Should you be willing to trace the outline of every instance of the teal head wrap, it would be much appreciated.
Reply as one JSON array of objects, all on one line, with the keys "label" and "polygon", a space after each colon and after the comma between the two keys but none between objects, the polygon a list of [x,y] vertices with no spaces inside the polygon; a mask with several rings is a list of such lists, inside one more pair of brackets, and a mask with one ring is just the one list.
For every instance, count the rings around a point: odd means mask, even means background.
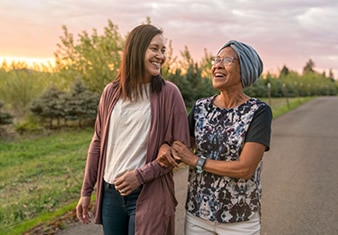
[{"label": "teal head wrap", "polygon": [[263,70],[263,63],[257,52],[250,46],[241,42],[239,42],[235,40],[230,40],[219,50],[217,54],[224,48],[229,46],[234,49],[234,50],[237,54],[239,58],[241,75],[241,79],[243,87],[243,88],[251,86],[257,79],[261,74]]}]

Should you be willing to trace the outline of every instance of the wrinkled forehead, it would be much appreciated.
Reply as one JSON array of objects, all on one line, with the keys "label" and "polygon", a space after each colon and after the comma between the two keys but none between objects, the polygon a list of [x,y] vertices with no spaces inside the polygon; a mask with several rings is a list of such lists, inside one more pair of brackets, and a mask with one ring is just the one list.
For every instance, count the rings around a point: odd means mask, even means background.
[{"label": "wrinkled forehead", "polygon": [[238,59],[238,56],[235,50],[234,50],[230,45],[220,50],[217,55],[219,57],[233,57]]}]

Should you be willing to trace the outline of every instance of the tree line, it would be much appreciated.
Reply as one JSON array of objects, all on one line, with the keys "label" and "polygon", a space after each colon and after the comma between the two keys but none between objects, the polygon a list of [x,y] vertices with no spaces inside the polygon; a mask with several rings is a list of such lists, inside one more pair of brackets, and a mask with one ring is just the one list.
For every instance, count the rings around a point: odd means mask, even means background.
[{"label": "tree line", "polygon": [[[14,117],[16,130],[23,130],[38,126],[49,128],[64,126],[76,122],[78,126],[84,126],[86,121],[95,119],[98,100],[104,86],[114,79],[120,66],[120,58],[126,38],[119,33],[118,28],[112,21],[108,20],[108,24],[100,35],[95,28],[91,33],[84,31],[75,37],[68,30],[66,26],[62,26],[63,32],[54,55],[56,65],[36,65],[32,69],[22,62],[3,63],[0,67],[0,108],[0,125],[8,125]],[[284,66],[278,75],[268,73],[260,77],[254,85],[244,90],[247,94],[254,97],[283,97],[337,95],[337,84],[330,69],[329,74],[316,72],[314,63],[311,59],[305,64],[302,75]],[[167,40],[166,62],[162,68],[162,75],[167,79],[175,83],[180,89],[187,108],[191,107],[194,101],[199,98],[213,95],[217,91],[212,87],[211,76],[211,60],[215,56],[204,48],[204,55],[198,62],[193,59],[187,46],[180,53],[180,57],[174,56],[171,40]],[[151,23],[148,18],[146,23]]]}]

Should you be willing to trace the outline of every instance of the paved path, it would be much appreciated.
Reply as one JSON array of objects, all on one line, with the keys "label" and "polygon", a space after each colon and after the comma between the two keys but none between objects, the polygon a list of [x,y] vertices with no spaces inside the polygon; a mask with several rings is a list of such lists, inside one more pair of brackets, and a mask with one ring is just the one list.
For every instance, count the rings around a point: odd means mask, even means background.
[{"label": "paved path", "polygon": [[[264,157],[264,167],[262,175],[263,188],[262,213],[262,235],[338,235],[338,229],[338,102],[338,97],[321,97],[306,104],[274,120],[272,124],[272,134],[271,151],[266,153]],[[182,168],[174,174],[176,185],[176,196],[179,202],[176,218],[176,235],[183,235],[183,223],[184,211],[183,207],[186,190],[187,168]],[[89,225],[77,225],[57,234],[59,235],[102,235],[101,226],[91,224]]]},{"label": "paved path", "polygon": [[262,210],[262,235],[338,235],[338,114],[338,97],[321,97],[306,104],[273,121],[271,151],[264,156],[264,168],[262,174],[263,189]]}]

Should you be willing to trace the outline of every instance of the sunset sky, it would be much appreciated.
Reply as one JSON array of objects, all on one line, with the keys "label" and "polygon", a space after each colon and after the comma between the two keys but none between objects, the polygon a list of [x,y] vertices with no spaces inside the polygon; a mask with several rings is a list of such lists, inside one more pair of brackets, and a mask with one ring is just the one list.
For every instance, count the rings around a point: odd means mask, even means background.
[{"label": "sunset sky", "polygon": [[256,49],[263,59],[264,65],[264,72],[278,72],[285,64],[289,69],[301,72],[303,67],[310,58],[314,61],[316,71],[320,72],[332,69],[338,80],[338,0],[230,0],[163,0],[159,1],[143,0],[17,0],[0,0],[0,62],[4,60],[24,60],[28,58],[39,63],[49,59],[53,60],[53,54],[57,49],[56,44],[60,42],[60,38],[63,34],[62,25],[66,25],[70,33],[76,35],[84,31],[91,33],[93,28],[97,29],[100,34],[103,28],[108,25],[108,18],[119,27],[119,31],[123,36],[134,27],[146,21],[146,17],[150,17],[152,23],[156,26],[163,29],[165,38],[172,41],[174,53],[178,55],[186,45],[197,62],[204,54],[204,49],[215,55],[219,48],[228,40],[234,39],[248,43]]}]

